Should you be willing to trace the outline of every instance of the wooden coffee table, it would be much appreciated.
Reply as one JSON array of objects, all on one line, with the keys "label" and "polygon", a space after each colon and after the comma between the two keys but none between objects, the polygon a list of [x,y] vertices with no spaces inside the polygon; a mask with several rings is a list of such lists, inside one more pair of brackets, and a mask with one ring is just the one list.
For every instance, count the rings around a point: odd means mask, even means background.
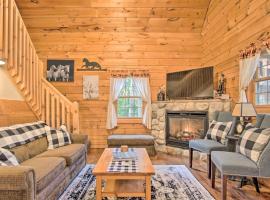
[{"label": "wooden coffee table", "polygon": [[[113,150],[112,148],[106,148],[100,158],[93,171],[93,173],[96,177],[96,200],[100,200],[104,197],[145,197],[146,200],[151,200],[151,176],[155,174],[155,171],[150,159],[145,149],[141,148],[136,148],[134,149],[137,154],[138,158],[138,171],[130,173],[124,172],[126,173],[120,172],[108,172],[107,170],[109,165],[112,160],[112,156]],[[104,187],[102,190],[102,181],[104,181]]]}]

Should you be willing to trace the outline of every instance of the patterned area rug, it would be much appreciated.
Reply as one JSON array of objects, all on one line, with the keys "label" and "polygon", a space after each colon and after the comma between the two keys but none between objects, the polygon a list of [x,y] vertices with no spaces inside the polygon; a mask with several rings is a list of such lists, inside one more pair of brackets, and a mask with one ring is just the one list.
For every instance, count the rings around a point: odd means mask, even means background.
[{"label": "patterned area rug", "polygon": [[[152,200],[215,200],[210,194],[197,180],[191,173],[184,165],[156,165],[156,174],[152,178]],[[60,200],[95,200],[95,177],[92,173],[93,165],[87,165],[74,180],[69,186],[59,199]],[[120,200],[142,200],[145,198],[117,198]],[[103,200],[114,200],[114,198],[107,198]]]}]

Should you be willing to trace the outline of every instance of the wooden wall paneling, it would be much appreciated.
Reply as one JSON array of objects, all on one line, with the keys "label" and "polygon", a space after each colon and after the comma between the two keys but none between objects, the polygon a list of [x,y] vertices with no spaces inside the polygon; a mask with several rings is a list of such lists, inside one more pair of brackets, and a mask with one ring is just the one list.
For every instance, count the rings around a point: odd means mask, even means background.
[{"label": "wooden wall paneling", "polygon": [[216,73],[224,73],[227,79],[227,91],[233,99],[234,103],[238,101],[239,90],[238,86],[239,80],[239,51],[247,46],[252,42],[257,41],[261,36],[270,32],[270,20],[267,9],[268,9],[268,2],[264,0],[257,1],[253,0],[249,1],[242,0],[237,2],[231,1],[229,2],[224,0],[222,1],[212,0],[208,10],[204,27],[202,32],[203,34],[203,57],[202,61],[203,65],[214,65]]},{"label": "wooden wall paneling", "polygon": [[32,122],[37,120],[36,116],[34,114],[26,103],[25,101],[9,100],[0,100],[0,127],[8,126],[20,123],[25,123]]}]

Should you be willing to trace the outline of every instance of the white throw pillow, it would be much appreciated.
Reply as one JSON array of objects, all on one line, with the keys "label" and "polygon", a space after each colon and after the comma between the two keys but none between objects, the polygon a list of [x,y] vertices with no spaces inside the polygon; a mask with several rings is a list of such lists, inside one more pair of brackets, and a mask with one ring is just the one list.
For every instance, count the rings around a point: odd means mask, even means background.
[{"label": "white throw pillow", "polygon": [[209,126],[209,128],[206,135],[206,139],[214,140],[222,144],[226,144],[226,137],[228,134],[231,128],[232,124],[232,122],[218,122],[214,120],[213,120]]},{"label": "white throw pillow", "polygon": [[69,133],[65,125],[61,125],[59,129],[60,130],[54,129],[50,127],[50,131],[49,129],[47,136],[48,144],[48,149],[56,149],[56,148],[71,144],[70,134]]},{"label": "white throw pillow", "polygon": [[2,148],[0,148],[0,166],[15,166],[19,165],[19,164],[15,156],[15,155],[12,154],[9,150]]}]

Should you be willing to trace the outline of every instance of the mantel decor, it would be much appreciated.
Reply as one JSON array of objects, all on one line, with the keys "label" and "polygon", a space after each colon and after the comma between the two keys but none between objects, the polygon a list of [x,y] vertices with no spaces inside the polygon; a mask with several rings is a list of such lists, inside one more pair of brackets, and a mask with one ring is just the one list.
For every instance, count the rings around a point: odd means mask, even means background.
[{"label": "mantel decor", "polygon": [[101,65],[97,62],[90,62],[87,58],[83,58],[83,64],[80,69],[77,69],[77,71],[107,71],[107,69],[102,69]]}]

